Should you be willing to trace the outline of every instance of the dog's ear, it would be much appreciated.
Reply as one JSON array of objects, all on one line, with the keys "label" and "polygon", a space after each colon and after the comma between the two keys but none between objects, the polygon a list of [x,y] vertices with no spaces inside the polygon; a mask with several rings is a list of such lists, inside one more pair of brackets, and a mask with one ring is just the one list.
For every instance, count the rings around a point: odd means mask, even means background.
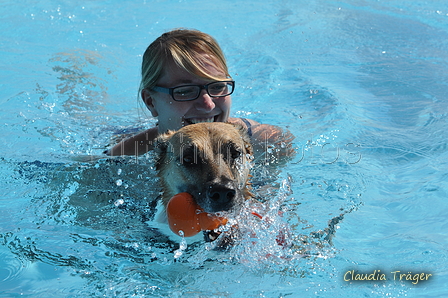
[{"label": "dog's ear", "polygon": [[248,154],[253,155],[253,151],[251,142],[250,137],[248,133],[248,131],[246,127],[242,125],[238,124],[232,124],[238,131],[244,143],[244,145],[246,149],[246,154]]}]

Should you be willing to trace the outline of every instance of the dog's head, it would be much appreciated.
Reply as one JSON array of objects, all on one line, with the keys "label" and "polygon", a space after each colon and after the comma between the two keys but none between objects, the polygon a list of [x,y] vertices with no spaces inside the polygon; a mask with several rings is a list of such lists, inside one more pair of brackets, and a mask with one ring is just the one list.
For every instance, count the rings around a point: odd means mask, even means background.
[{"label": "dog's head", "polygon": [[158,156],[156,166],[163,188],[163,202],[165,206],[173,195],[183,192],[187,192],[191,194],[199,205],[207,212],[213,212],[226,211],[241,205],[244,200],[252,196],[250,192],[249,178],[250,162],[252,158],[252,148],[247,133],[244,128],[232,124],[215,122],[216,123],[199,123],[186,126],[175,132],[169,132],[159,137],[155,145]]}]

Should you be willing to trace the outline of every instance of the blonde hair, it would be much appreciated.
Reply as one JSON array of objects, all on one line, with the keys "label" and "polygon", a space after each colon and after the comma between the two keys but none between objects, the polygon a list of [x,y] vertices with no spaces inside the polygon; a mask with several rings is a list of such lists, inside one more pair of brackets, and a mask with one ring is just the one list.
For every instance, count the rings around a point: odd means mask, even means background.
[{"label": "blonde hair", "polygon": [[[217,42],[214,38],[207,34],[197,30],[183,29],[176,29],[163,34],[150,44],[143,55],[142,68],[142,79],[140,84],[139,93],[144,89],[152,89],[157,83],[161,75],[164,68],[173,60],[177,66],[196,76],[212,80],[222,80],[230,77],[224,54]],[[206,68],[207,64],[212,64],[224,73],[226,77],[215,77],[208,73]]]}]

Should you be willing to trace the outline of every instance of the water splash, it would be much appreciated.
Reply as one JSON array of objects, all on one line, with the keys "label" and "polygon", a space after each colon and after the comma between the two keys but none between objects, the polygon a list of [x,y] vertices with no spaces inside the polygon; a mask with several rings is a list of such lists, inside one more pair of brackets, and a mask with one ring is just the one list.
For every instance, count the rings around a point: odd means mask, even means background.
[{"label": "water splash", "polygon": [[297,254],[291,249],[292,243],[292,230],[284,219],[283,215],[285,211],[282,207],[285,200],[292,194],[290,186],[292,180],[290,176],[287,179],[283,180],[278,195],[264,204],[254,200],[248,200],[245,205],[242,211],[237,217],[239,239],[230,250],[231,257],[241,263],[256,267],[266,261],[273,262],[282,263],[302,256]]},{"label": "water splash", "polygon": [[179,233],[182,237],[182,238],[179,245],[179,249],[175,250],[174,253],[174,259],[176,259],[180,258],[183,254],[183,253],[187,248],[188,247],[187,242],[183,236],[183,231],[179,231]]},{"label": "water splash", "polygon": [[184,260],[193,268],[198,268],[204,265],[207,260],[213,259],[217,261],[243,264],[252,269],[260,270],[274,269],[274,266],[291,267],[291,260],[300,260],[304,257],[303,249],[297,249],[298,245],[294,243],[295,239],[300,239],[285,220],[284,214],[288,211],[284,205],[285,200],[292,194],[291,187],[292,178],[288,177],[282,181],[279,192],[276,196],[266,203],[262,203],[256,200],[247,200],[238,214],[226,214],[228,220],[227,224],[218,228],[214,232],[220,234],[216,240],[191,247],[187,253],[186,238],[182,238],[178,249],[174,251],[174,259],[180,261]]}]

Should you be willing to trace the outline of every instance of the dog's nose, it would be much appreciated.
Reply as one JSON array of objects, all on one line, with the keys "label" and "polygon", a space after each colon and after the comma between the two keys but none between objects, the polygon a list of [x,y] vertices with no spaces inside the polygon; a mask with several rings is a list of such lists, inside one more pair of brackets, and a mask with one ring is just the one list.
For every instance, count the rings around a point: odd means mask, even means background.
[{"label": "dog's nose", "polygon": [[229,204],[235,197],[236,193],[235,189],[230,188],[226,186],[219,184],[214,184],[209,186],[208,194],[209,198],[216,204],[223,206],[229,205]]}]

